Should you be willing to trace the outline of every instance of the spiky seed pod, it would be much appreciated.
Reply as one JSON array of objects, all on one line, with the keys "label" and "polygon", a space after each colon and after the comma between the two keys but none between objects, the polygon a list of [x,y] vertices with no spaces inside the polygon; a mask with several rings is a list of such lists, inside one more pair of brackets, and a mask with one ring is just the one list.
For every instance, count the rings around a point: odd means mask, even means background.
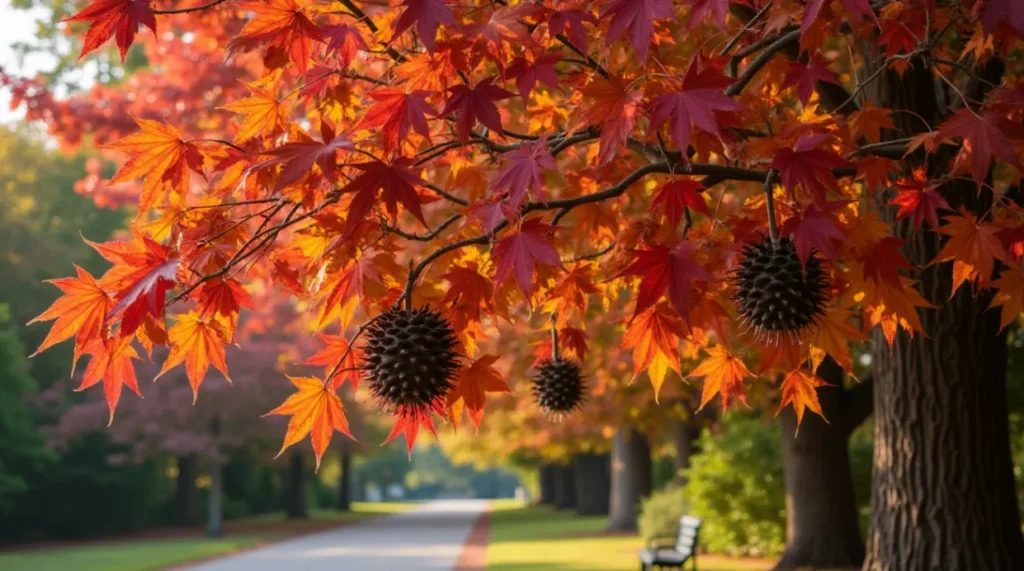
[{"label": "spiky seed pod", "polygon": [[438,313],[427,308],[417,309],[393,309],[380,314],[365,331],[364,357],[365,375],[368,379],[371,392],[391,411],[405,406],[417,409],[431,406],[452,389],[452,378],[458,367],[456,348],[456,334],[448,320]]},{"label": "spiky seed pod", "polygon": [[744,246],[738,268],[731,280],[736,289],[733,295],[744,323],[755,329],[758,336],[775,342],[782,336],[795,337],[800,331],[816,322],[825,312],[825,307],[828,301],[828,278],[819,258],[813,253],[802,265],[793,243],[787,236],[775,243],[763,236],[760,242],[748,242]]},{"label": "spiky seed pod", "polygon": [[566,414],[581,406],[585,399],[586,385],[579,362],[569,359],[556,358],[546,360],[540,364],[533,382],[532,391],[539,406],[550,414]]}]

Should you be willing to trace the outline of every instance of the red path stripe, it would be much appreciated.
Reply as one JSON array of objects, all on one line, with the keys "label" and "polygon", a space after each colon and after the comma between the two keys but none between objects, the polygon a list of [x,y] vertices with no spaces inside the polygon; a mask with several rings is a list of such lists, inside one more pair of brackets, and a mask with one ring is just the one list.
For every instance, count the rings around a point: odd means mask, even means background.
[{"label": "red path stripe", "polygon": [[491,510],[489,504],[478,518],[469,534],[460,555],[452,571],[485,571],[486,567],[487,549],[490,538],[490,530]]}]

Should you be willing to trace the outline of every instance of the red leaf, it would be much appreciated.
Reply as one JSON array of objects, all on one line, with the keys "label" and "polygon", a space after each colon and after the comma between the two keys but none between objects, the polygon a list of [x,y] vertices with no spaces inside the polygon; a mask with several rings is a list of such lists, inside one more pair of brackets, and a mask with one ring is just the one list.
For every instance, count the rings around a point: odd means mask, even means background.
[{"label": "red leaf", "polygon": [[986,34],[991,34],[1002,19],[1020,36],[1024,37],[1024,4],[1017,0],[987,0],[985,3],[981,13],[981,21]]},{"label": "red leaf", "polygon": [[898,249],[904,244],[904,240],[890,236],[883,238],[869,251],[865,253],[863,271],[865,279],[871,279],[878,283],[887,283],[898,288],[902,288],[902,281],[898,271],[900,269],[911,270],[912,268]]},{"label": "red leaf", "polygon": [[672,0],[611,0],[601,10],[601,18],[611,17],[606,41],[610,43],[615,40],[628,30],[630,42],[640,61],[645,61],[648,50],[654,30],[653,20],[657,18],[669,18],[673,16],[672,5]]},{"label": "red leaf", "polygon": [[502,201],[502,208],[507,218],[512,219],[518,215],[519,208],[526,196],[527,190],[531,190],[538,200],[544,201],[541,177],[543,169],[555,169],[555,162],[547,147],[547,137],[543,136],[533,143],[524,144],[516,150],[506,153],[505,157],[511,162],[503,167],[497,174],[491,184],[491,194],[499,196],[507,192],[507,198]]},{"label": "red leaf", "polygon": [[[825,0],[808,0],[804,12],[801,24],[801,37],[817,21],[819,21],[821,9],[826,5]],[[877,18],[872,10],[868,0],[842,0],[842,4],[849,13],[862,16],[869,17],[877,22]]]},{"label": "red leaf", "polygon": [[676,179],[664,184],[652,201],[652,206],[660,206],[664,208],[665,214],[672,226],[676,227],[683,216],[685,208],[689,208],[710,217],[706,201],[702,193],[703,187],[698,181],[691,179]]},{"label": "red leaf", "polygon": [[525,104],[531,92],[539,81],[553,89],[558,89],[558,76],[554,66],[562,58],[557,54],[547,54],[530,61],[522,57],[518,57],[511,63],[506,71],[506,76],[511,79],[515,79],[519,94]]},{"label": "red leaf", "polygon": [[729,7],[729,0],[683,0],[683,4],[692,6],[689,16],[688,28],[692,29],[710,15],[712,22],[720,26],[724,26]]},{"label": "red leaf", "polygon": [[454,387],[449,393],[447,399],[448,407],[462,399],[478,429],[483,414],[487,392],[511,392],[502,375],[492,367],[499,357],[495,355],[483,355],[471,364],[460,369],[455,381]]},{"label": "red leaf", "polygon": [[260,166],[266,166],[279,163],[285,163],[278,180],[274,191],[278,191],[301,180],[312,171],[314,164],[320,167],[320,171],[329,181],[333,180],[337,161],[337,150],[350,150],[354,148],[352,142],[344,135],[333,136],[329,129],[325,127],[324,143],[310,139],[306,141],[289,143],[268,152],[274,159],[263,162]]},{"label": "red leaf", "polygon": [[691,258],[690,254],[694,247],[691,242],[682,242],[672,249],[664,246],[655,246],[647,250],[633,251],[635,258],[632,264],[616,276],[642,276],[637,297],[634,318],[655,304],[668,289],[670,300],[681,318],[688,323],[689,317],[692,281],[707,281],[712,278],[699,263]]},{"label": "red leaf", "polygon": [[351,233],[367,218],[377,200],[378,191],[382,191],[380,198],[384,201],[388,212],[393,221],[397,220],[399,202],[426,226],[422,211],[419,197],[414,187],[425,184],[419,175],[410,170],[415,161],[408,157],[397,157],[388,163],[374,161],[352,165],[363,172],[342,189],[342,193],[356,192],[347,214],[346,233]]},{"label": "red leaf", "polygon": [[897,215],[897,220],[913,215],[914,228],[918,230],[926,219],[934,230],[939,227],[937,213],[938,208],[949,210],[950,206],[940,194],[935,191],[936,185],[926,187],[923,180],[898,181],[895,186],[901,190],[891,199],[890,204],[900,206]]},{"label": "red leaf", "polygon": [[962,157],[965,153],[970,153],[972,178],[981,184],[986,178],[993,155],[1012,165],[1023,173],[1024,167],[1020,163],[1016,155],[1014,144],[1008,133],[1012,133],[1015,139],[1022,140],[1021,128],[1002,117],[990,114],[980,115],[967,108],[960,108],[939,127],[941,137],[963,137]]},{"label": "red leaf", "polygon": [[432,417],[433,413],[444,414],[443,406],[445,401],[440,396],[437,401],[430,407],[414,407],[400,406],[396,412],[396,422],[383,444],[390,442],[400,434],[405,437],[408,454],[410,455],[421,427],[425,427],[436,439],[437,435]]},{"label": "red leaf", "polygon": [[548,233],[555,231],[557,227],[545,224],[536,219],[531,219],[523,222],[518,233],[511,234],[501,239],[494,249],[494,255],[497,267],[495,281],[496,286],[503,282],[514,269],[517,284],[528,298],[532,293],[534,268],[537,262],[564,269],[558,254],[547,236]]},{"label": "red leaf", "polygon": [[582,22],[595,23],[596,19],[591,13],[578,10],[563,10],[552,12],[547,21],[550,34],[554,36],[565,33],[572,44],[582,51],[587,52],[588,43],[587,38],[587,29]]},{"label": "red leaf", "polygon": [[572,327],[564,327],[559,330],[559,341],[561,348],[573,352],[580,361],[583,362],[588,348],[587,343],[588,336],[585,331]]},{"label": "red leaf", "polygon": [[816,206],[811,206],[800,216],[795,216],[786,220],[781,229],[781,235],[786,236],[791,236],[801,262],[805,265],[813,249],[820,251],[826,258],[834,261],[838,257],[832,240],[842,240],[845,234],[836,224],[832,216],[825,211]]},{"label": "red leaf", "polygon": [[445,4],[445,0],[403,0],[402,5],[408,8],[396,19],[393,25],[393,34],[392,41],[403,33],[415,23],[419,38],[430,53],[434,52],[437,29],[441,24],[449,25],[454,24],[454,17],[451,11]]},{"label": "red leaf", "polygon": [[363,129],[381,128],[383,146],[386,153],[396,149],[408,134],[410,127],[429,140],[430,131],[426,115],[436,115],[436,111],[425,99],[431,95],[431,91],[419,90],[408,93],[401,89],[393,88],[384,88],[367,95],[378,102],[367,110],[359,127]]},{"label": "red leaf", "polygon": [[121,317],[121,335],[131,336],[148,314],[156,318],[163,319],[166,292],[175,285],[180,259],[172,256],[169,249],[143,236],[137,235],[132,242],[112,241],[101,244],[85,241],[115,266],[100,279],[100,286],[115,293],[116,304],[107,315],[107,321]]},{"label": "red leaf", "polygon": [[321,27],[321,32],[324,38],[329,41],[324,51],[328,54],[333,54],[340,61],[342,68],[347,68],[355,56],[358,50],[367,50],[368,47],[359,30],[353,26],[342,24],[338,25],[326,25]]},{"label": "red leaf", "polygon": [[681,82],[679,90],[658,96],[652,101],[651,128],[656,129],[671,117],[670,130],[672,140],[684,152],[689,144],[691,131],[695,128],[713,135],[720,137],[714,111],[738,111],[745,108],[720,90],[733,81],[713,68],[705,69],[698,73],[696,61],[693,57]]},{"label": "red leaf", "polygon": [[778,170],[782,181],[791,196],[795,193],[796,185],[802,185],[804,192],[808,193],[820,207],[826,208],[826,193],[828,189],[837,190],[838,184],[831,171],[832,168],[852,166],[848,161],[830,151],[815,148],[821,145],[827,134],[803,135],[791,148],[782,146],[777,150],[770,167]]},{"label": "red leaf", "polygon": [[116,41],[123,64],[128,49],[132,43],[140,25],[145,25],[156,35],[156,20],[149,0],[97,0],[78,13],[64,20],[68,22],[79,21],[92,22],[85,37],[78,61],[88,53],[98,48],[112,36],[116,35]]},{"label": "red leaf", "polygon": [[614,76],[608,79],[597,78],[581,90],[584,95],[595,99],[594,106],[586,111],[589,123],[601,126],[599,153],[599,162],[602,166],[612,160],[632,132],[638,117],[638,108],[643,94],[636,90],[629,90],[630,83],[622,78]]},{"label": "red leaf", "polygon": [[324,40],[320,30],[304,11],[312,3],[307,0],[266,0],[262,2],[251,2],[238,4],[239,9],[251,11],[256,16],[248,21],[236,37],[226,46],[229,53],[236,50],[249,51],[262,46],[272,46],[282,56],[286,53],[301,74],[306,73],[314,44]]},{"label": "red leaf", "polygon": [[829,70],[826,64],[816,59],[814,59],[805,64],[796,62],[791,62],[780,89],[785,89],[792,86],[797,86],[797,93],[801,104],[806,105],[814,91],[819,81],[835,84],[839,83],[833,72]]},{"label": "red leaf", "polygon": [[495,311],[492,299],[494,289],[494,285],[488,277],[481,274],[475,263],[469,262],[467,267],[459,266],[454,267],[441,277],[450,282],[447,292],[441,303],[445,305],[457,303],[457,307],[476,320],[480,320],[480,309],[485,308],[491,312]]},{"label": "red leaf", "polygon": [[473,89],[466,85],[458,85],[448,89],[451,95],[440,115],[456,114],[456,130],[460,140],[464,143],[468,141],[470,132],[477,121],[498,134],[503,134],[500,114],[493,101],[506,99],[514,96],[514,94],[492,83],[496,77],[492,76],[478,82]]}]

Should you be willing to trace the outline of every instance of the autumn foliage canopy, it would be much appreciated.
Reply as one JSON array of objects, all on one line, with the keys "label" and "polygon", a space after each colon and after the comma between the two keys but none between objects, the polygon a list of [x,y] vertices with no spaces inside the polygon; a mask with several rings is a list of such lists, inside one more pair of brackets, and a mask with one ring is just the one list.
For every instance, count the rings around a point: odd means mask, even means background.
[{"label": "autumn foliage canopy", "polygon": [[[76,359],[89,356],[80,387],[102,385],[112,418],[123,388],[142,394],[133,363],[161,344],[170,347],[160,373],[183,365],[197,399],[211,366],[230,378],[224,354],[253,291],[286,291],[313,320],[326,346],[307,361],[324,369],[321,377],[290,378],[296,392],[271,413],[291,416],[284,447],[310,436],[318,459],[336,431],[349,434],[338,390],[361,381],[364,327],[389,308],[431,308],[455,329],[460,364],[445,398],[424,407],[392,406],[397,419],[391,437],[435,429],[437,419],[458,425],[465,410],[479,426],[488,396],[530,377],[526,369],[504,376],[495,365],[502,354],[536,350],[586,362],[596,341],[619,355],[656,395],[675,376],[702,381],[701,407],[720,394],[723,406],[743,401],[750,382],[780,382],[781,405],[821,414],[816,390],[829,390],[815,372],[827,354],[852,371],[849,345],[879,327],[890,344],[897,334],[923,335],[918,309],[929,305],[914,287],[917,269],[905,260],[893,223],[948,237],[936,263],[954,275],[954,289],[995,290],[992,307],[1008,326],[1024,308],[1024,208],[1001,191],[1022,176],[1024,80],[1018,65],[976,101],[964,92],[988,59],[1024,51],[1024,8],[1015,0],[948,2],[909,0],[876,6],[866,0],[536,0],[323,0],[213,1],[204,5],[172,5],[168,0],[95,0],[67,20],[82,40],[82,58],[112,42],[123,58],[134,42],[201,44],[210,53],[194,65],[234,65],[240,72],[216,90],[227,99],[207,116],[175,112],[145,116],[134,106],[135,132],[106,145],[125,159],[107,187],[134,183],[139,208],[128,240],[91,244],[112,266],[100,277],[84,271],[53,282],[64,294],[36,320],[55,320],[39,351],[73,338]],[[802,265],[820,264],[827,278],[827,303],[811,325],[783,335],[766,335],[739,319],[733,278],[746,242],[791,243]],[[872,84],[926,60],[950,96],[945,121],[933,128],[871,102]],[[953,208],[935,189],[957,179],[971,181],[970,192],[993,194],[991,209],[981,214]],[[494,332],[535,314],[542,324],[515,346],[493,346]],[[615,323],[616,339],[590,339],[595,323]],[[877,56],[868,60],[847,44],[871,41]],[[942,171],[919,168],[926,156],[943,158]],[[183,83],[200,81],[184,67],[173,70]],[[18,101],[40,94],[22,89]],[[108,121],[130,120],[125,110]]]}]

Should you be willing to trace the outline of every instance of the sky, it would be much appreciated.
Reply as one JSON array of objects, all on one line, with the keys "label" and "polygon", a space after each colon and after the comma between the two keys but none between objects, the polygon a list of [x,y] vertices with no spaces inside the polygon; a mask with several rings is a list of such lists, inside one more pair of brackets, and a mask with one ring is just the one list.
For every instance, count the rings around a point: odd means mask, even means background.
[{"label": "sky", "polygon": [[[37,27],[36,22],[46,11],[42,9],[24,10],[13,9],[11,0],[0,0],[0,66],[10,73],[21,76],[32,76],[40,71],[52,68],[55,63],[53,58],[44,54],[35,54],[23,62],[19,62],[11,46],[20,42],[29,42],[34,38]],[[12,113],[9,108],[11,96],[9,90],[0,87],[0,125],[20,120],[23,115],[20,111]]]}]

